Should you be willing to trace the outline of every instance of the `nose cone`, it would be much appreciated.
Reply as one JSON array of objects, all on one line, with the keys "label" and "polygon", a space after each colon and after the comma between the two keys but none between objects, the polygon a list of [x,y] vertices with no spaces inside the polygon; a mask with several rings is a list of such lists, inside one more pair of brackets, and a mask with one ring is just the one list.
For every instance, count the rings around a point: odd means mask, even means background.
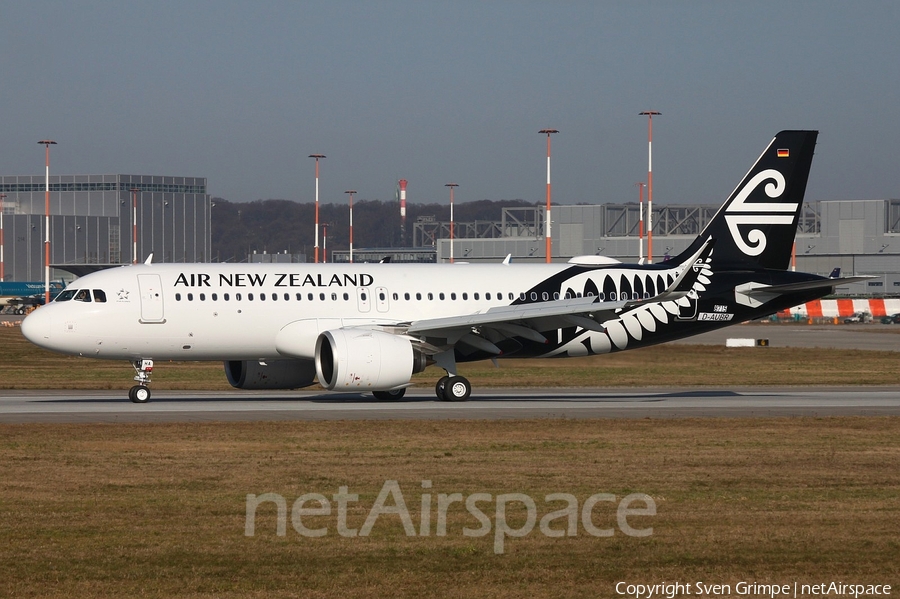
[{"label": "nose cone", "polygon": [[31,342],[39,346],[47,347],[51,336],[51,321],[50,310],[45,306],[34,311],[26,317],[22,323],[21,328],[23,335]]}]

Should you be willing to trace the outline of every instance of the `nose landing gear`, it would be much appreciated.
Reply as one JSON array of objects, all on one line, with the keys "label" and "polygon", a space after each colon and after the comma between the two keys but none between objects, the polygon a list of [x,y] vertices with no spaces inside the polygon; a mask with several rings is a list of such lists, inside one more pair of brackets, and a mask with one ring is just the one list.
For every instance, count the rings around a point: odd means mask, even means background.
[{"label": "nose landing gear", "polygon": [[136,374],[133,379],[139,383],[129,390],[129,399],[135,403],[145,403],[149,401],[151,394],[148,385],[151,381],[151,375],[153,368],[153,360],[144,359],[131,362]]}]

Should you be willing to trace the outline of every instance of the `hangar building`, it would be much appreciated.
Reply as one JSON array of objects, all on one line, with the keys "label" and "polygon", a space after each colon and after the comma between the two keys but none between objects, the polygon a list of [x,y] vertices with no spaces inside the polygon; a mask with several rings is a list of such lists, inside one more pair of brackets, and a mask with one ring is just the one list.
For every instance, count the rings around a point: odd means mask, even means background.
[{"label": "hangar building", "polygon": [[[115,174],[111,175],[51,175],[49,179],[50,195],[50,235],[52,280],[70,279],[101,268],[144,260],[153,252],[153,262],[205,262],[209,260],[211,207],[206,178]],[[44,275],[45,175],[0,176],[0,192],[3,196],[3,213],[5,281],[43,281]],[[136,197],[137,255],[133,257],[133,201]]]}]

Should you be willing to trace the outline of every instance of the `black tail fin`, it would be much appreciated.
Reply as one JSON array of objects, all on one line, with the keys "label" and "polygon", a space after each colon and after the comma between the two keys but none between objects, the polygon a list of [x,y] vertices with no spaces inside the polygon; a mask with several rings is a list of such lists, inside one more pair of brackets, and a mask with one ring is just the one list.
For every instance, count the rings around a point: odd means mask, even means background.
[{"label": "black tail fin", "polygon": [[716,243],[712,258],[713,269],[769,269],[786,270],[789,265],[799,217],[802,207],[818,131],[783,131],[778,133],[728,199],[694,242],[680,255],[671,259],[668,263],[680,263],[695,252],[711,236]]}]

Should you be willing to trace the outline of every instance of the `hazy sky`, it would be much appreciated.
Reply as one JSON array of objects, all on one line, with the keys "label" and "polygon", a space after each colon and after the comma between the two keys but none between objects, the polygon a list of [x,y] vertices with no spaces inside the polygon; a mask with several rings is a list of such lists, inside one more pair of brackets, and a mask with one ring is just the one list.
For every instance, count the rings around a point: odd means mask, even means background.
[{"label": "hazy sky", "polygon": [[474,2],[386,1],[382,2],[112,1],[18,1],[4,2],[0,14],[0,174],[42,174],[44,155],[38,140],[52,137],[51,171],[55,174],[126,173],[208,177],[209,193],[234,201],[276,198],[309,201],[314,198],[314,153],[323,153],[320,199],[345,202],[344,190],[357,189],[357,199],[392,199],[397,179],[408,178],[410,202],[448,202],[447,182],[457,182],[456,201],[513,199],[544,200],[546,139],[537,130],[552,127],[554,203],[637,200],[636,182],[647,180],[647,120],[636,113],[649,109],[663,112],[654,122],[654,201],[717,203],[729,193],[777,131],[791,127],[821,130],[807,195],[809,200],[900,197],[900,3],[889,1],[639,2]]}]

